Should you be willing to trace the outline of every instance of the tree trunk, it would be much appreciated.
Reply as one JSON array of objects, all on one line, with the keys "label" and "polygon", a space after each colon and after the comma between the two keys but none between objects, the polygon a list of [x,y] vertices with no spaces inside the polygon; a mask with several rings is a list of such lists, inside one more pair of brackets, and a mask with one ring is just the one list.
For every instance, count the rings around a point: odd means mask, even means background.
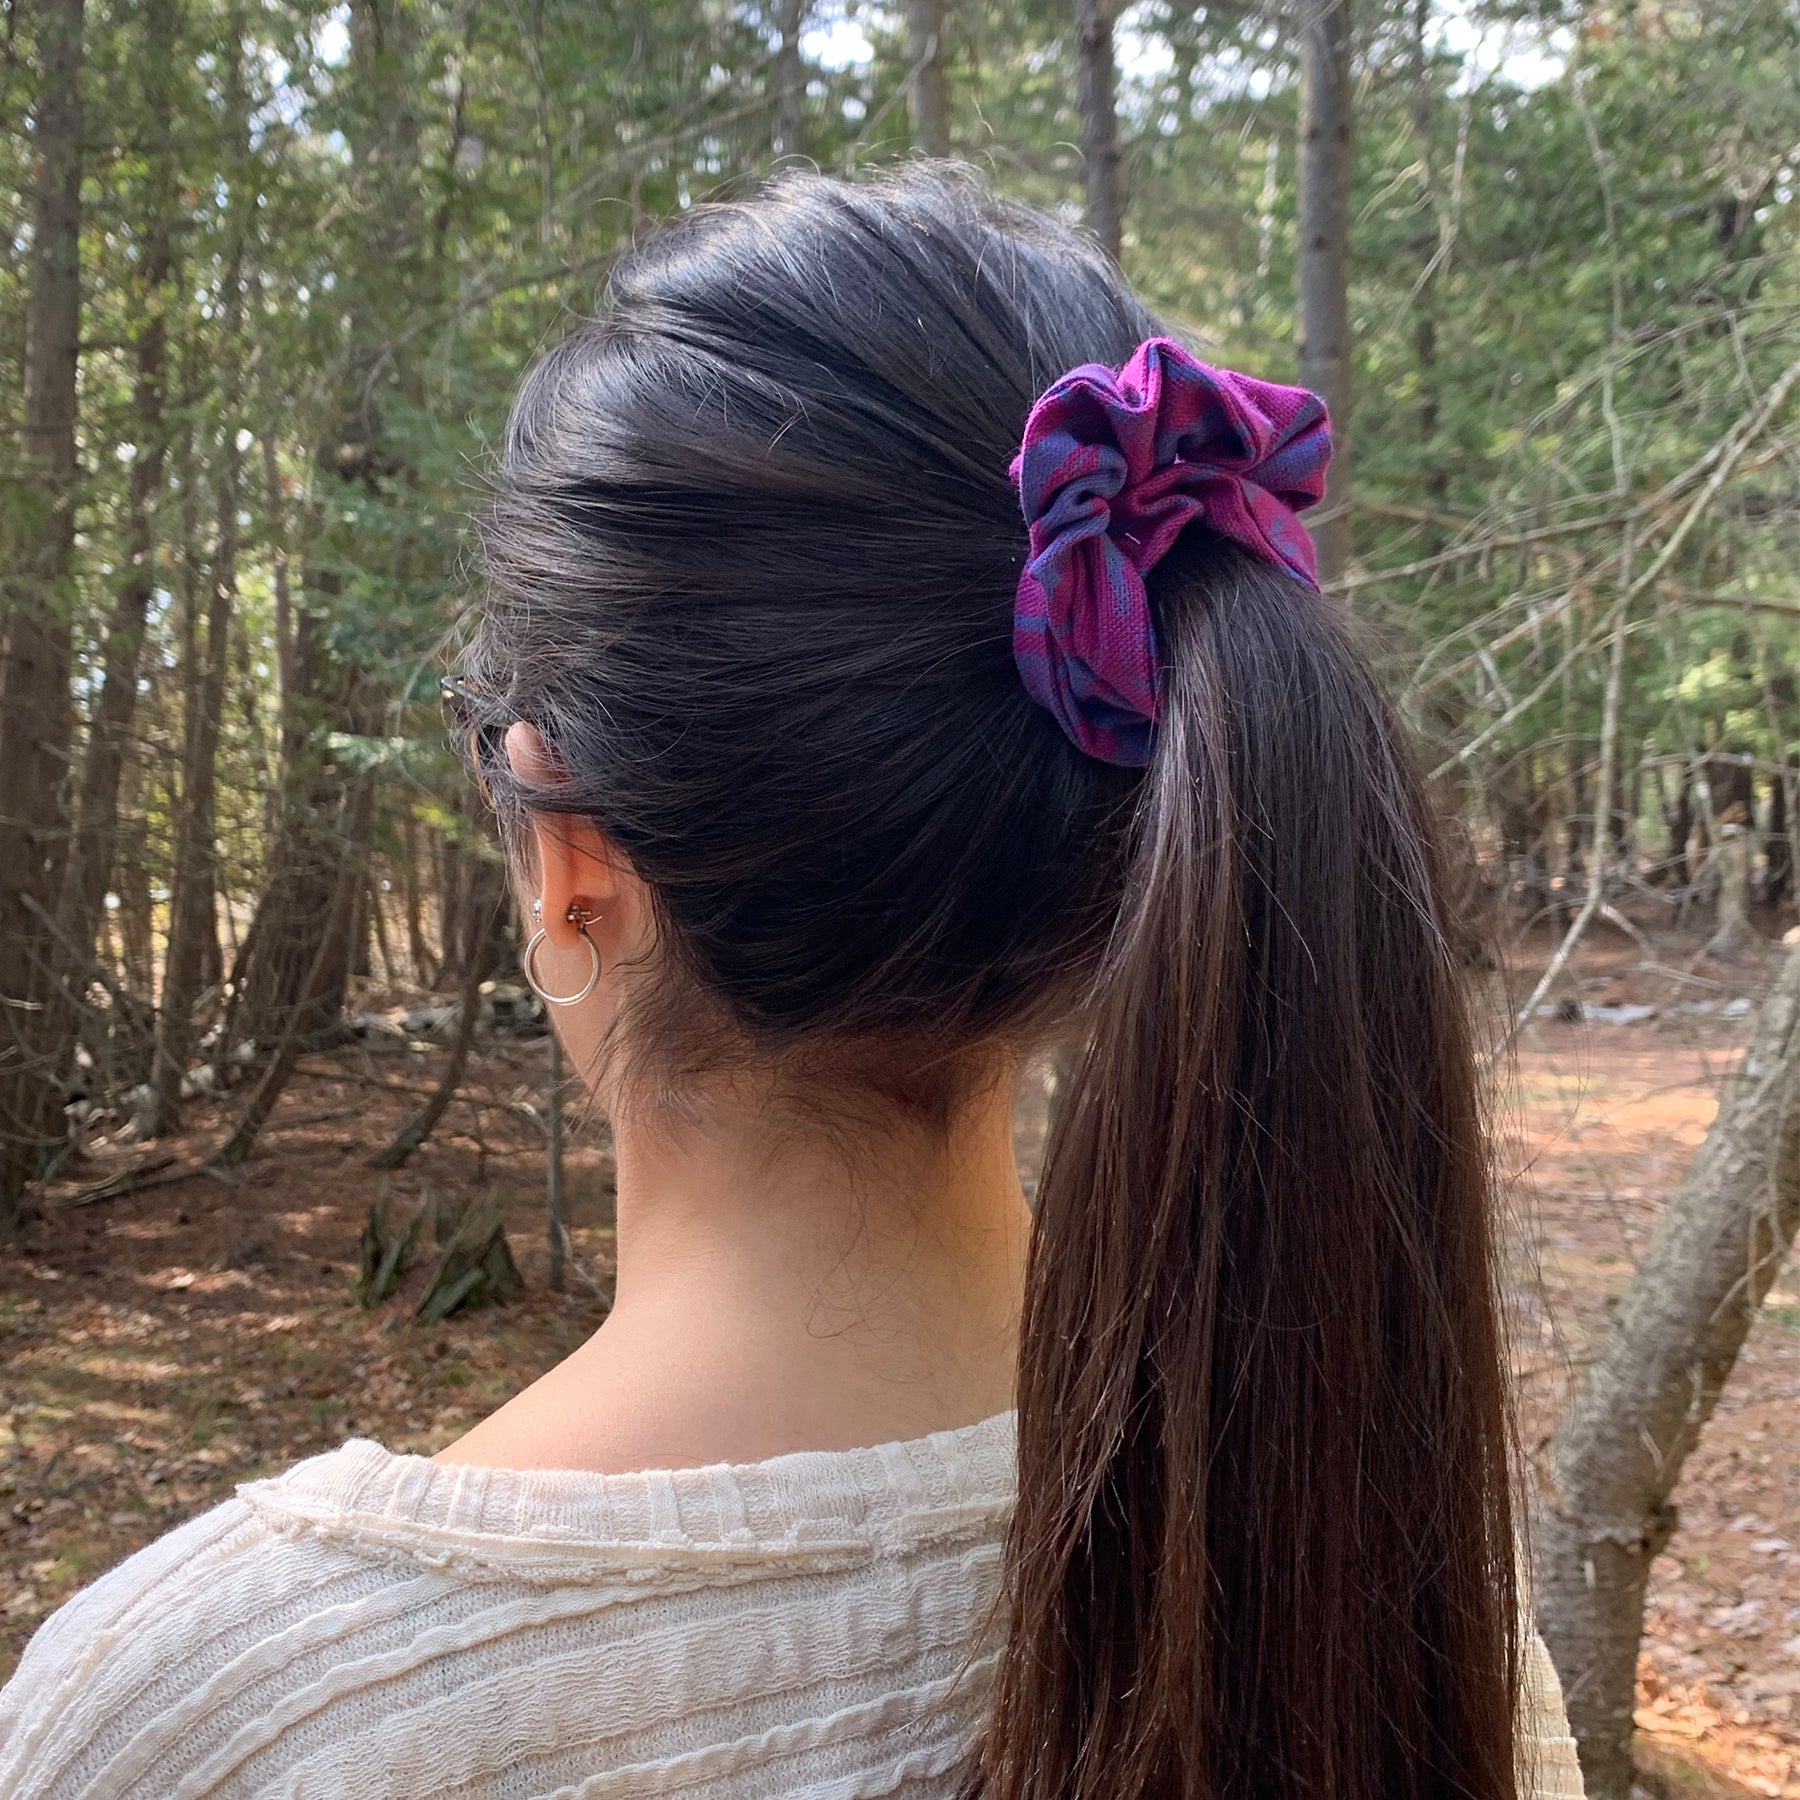
[{"label": "tree trunk", "polygon": [[[394,379],[388,346],[410,318],[436,302],[447,273],[431,270],[436,287],[422,279],[417,245],[425,240],[420,211],[418,94],[429,91],[419,60],[424,15],[373,0],[354,0],[348,9],[348,81],[364,100],[350,128],[349,206],[364,223],[368,237],[345,268],[344,350],[333,405],[313,454],[313,520],[283,677],[281,767],[277,816],[238,1014],[238,1029],[260,1044],[280,1043],[297,1027],[305,1040],[330,1027],[340,1010],[349,962],[349,933],[327,928],[345,850],[338,833],[346,817],[346,774],[332,762],[327,743],[331,729],[367,733],[371,715],[355,671],[334,654],[322,626],[342,601],[346,572],[361,549],[345,528],[346,499],[379,495],[404,482],[383,421],[384,390]],[[264,485],[278,488],[278,473],[265,449]]]},{"label": "tree trunk", "polygon": [[1614,783],[1614,803],[1611,814],[1612,846],[1615,863],[1622,873],[1635,874],[1636,856],[1636,824],[1642,801],[1643,766],[1641,760],[1633,764],[1628,782],[1624,774],[1624,764],[1621,756]]},{"label": "tree trunk", "polygon": [[1526,886],[1529,900],[1528,923],[1535,924],[1553,909],[1554,858],[1552,822],[1554,780],[1540,775],[1536,755],[1525,758],[1525,772],[1528,813],[1527,839],[1529,873]]},{"label": "tree trunk", "polygon": [[464,861],[459,844],[447,834],[440,832],[437,837],[438,895],[438,982],[454,978],[460,973],[457,921],[461,918]]},{"label": "tree trunk", "polygon": [[[293,607],[284,492],[275,433],[264,430],[260,440],[265,528],[269,543],[274,604],[273,633],[275,642],[276,716],[284,733],[297,708],[295,652],[296,625]],[[280,825],[280,780],[270,783],[264,805],[265,832],[273,841]]]},{"label": "tree trunk", "polygon": [[[1765,835],[1765,864],[1763,899],[1770,908],[1779,908],[1785,904],[1792,887],[1793,867],[1793,850],[1789,819],[1788,790],[1789,774],[1777,772],[1769,776],[1770,796]],[[1791,769],[1793,759],[1789,757],[1788,762]]]},{"label": "tree trunk", "polygon": [[1410,22],[1410,121],[1421,174],[1420,222],[1413,246],[1419,269],[1413,300],[1413,341],[1419,389],[1418,427],[1423,466],[1420,499],[1433,516],[1422,524],[1417,555],[1428,558],[1443,550],[1446,534],[1440,518],[1446,513],[1449,489],[1449,462],[1438,443],[1442,420],[1438,330],[1443,259],[1440,253],[1439,202],[1435,151],[1437,95],[1431,81],[1426,38],[1433,0],[1414,0]]},{"label": "tree trunk", "polygon": [[382,879],[378,873],[372,872],[365,901],[375,946],[381,960],[384,983],[390,990],[397,985],[397,965],[389,937],[384,904]]},{"label": "tree trunk", "polygon": [[112,876],[117,837],[121,769],[138,702],[140,658],[149,604],[156,587],[155,509],[163,488],[168,443],[164,403],[168,311],[175,299],[172,235],[176,201],[169,95],[179,26],[173,0],[146,0],[142,10],[144,115],[154,133],[148,146],[139,305],[132,404],[136,450],[129,475],[125,533],[126,568],[105,633],[100,690],[91,720],[61,911],[64,934],[82,951],[93,945]]},{"label": "tree trunk", "polygon": [[777,23],[779,41],[774,65],[776,100],[772,147],[777,159],[804,155],[804,113],[805,71],[801,51],[801,40],[805,22],[806,0],[778,0]]},{"label": "tree trunk", "polygon": [[154,996],[154,911],[149,872],[150,860],[142,751],[133,745],[128,752],[122,777],[117,864],[118,921],[123,984],[148,1006]]},{"label": "tree trunk", "polygon": [[235,8],[228,16],[225,48],[225,133],[230,166],[230,233],[221,285],[217,532],[210,570],[204,658],[186,724],[182,796],[176,826],[171,907],[162,999],[159,1006],[150,1136],[179,1130],[181,1092],[194,1037],[194,1010],[201,993],[209,947],[216,963],[217,855],[215,821],[217,758],[223,719],[232,611],[236,597],[241,454],[238,445],[242,358],[243,257],[253,192],[247,177],[248,117],[242,74],[242,18]]},{"label": "tree trunk", "polygon": [[1350,549],[1349,495],[1351,398],[1348,285],[1353,154],[1352,40],[1350,0],[1301,0],[1300,95],[1298,194],[1298,364],[1301,384],[1322,396],[1331,414],[1334,452],[1319,523],[1313,527],[1322,582],[1337,580],[1347,569]]},{"label": "tree trunk", "polygon": [[458,1022],[447,1061],[434,1092],[392,1142],[370,1159],[369,1167],[389,1171],[403,1166],[431,1134],[460,1087],[478,1022],[482,984],[489,978],[497,959],[498,942],[504,919],[503,875],[485,884],[486,914],[460,990]]},{"label": "tree trunk", "polygon": [[370,903],[372,874],[357,895],[350,932],[350,946],[347,972],[350,978],[365,981],[372,978],[371,908]]},{"label": "tree trunk", "polygon": [[365,774],[353,786],[346,805],[343,855],[313,959],[288,1022],[232,1134],[213,1159],[221,1167],[237,1166],[247,1159],[289,1080],[305,1045],[308,1023],[320,1009],[320,1001],[341,963],[335,952],[347,941],[358,888],[364,879],[363,853],[373,816],[374,776]]},{"label": "tree trunk", "polygon": [[1669,1501],[1800,1221],[1800,949],[1790,955],[1756,1022],[1753,1043],[1687,1176],[1661,1219],[1603,1344],[1554,1436],[1534,1530],[1538,1619],[1560,1676],[1590,1800],[1626,1800],[1631,1784],[1635,1678],[1649,1568],[1677,1523]]},{"label": "tree trunk", "polygon": [[1116,261],[1121,254],[1124,205],[1121,180],[1121,153],[1118,136],[1114,50],[1114,0],[1076,0],[1077,101],[1080,118],[1084,176],[1085,222],[1088,231]]},{"label": "tree trunk", "polygon": [[1684,758],[1680,766],[1676,799],[1673,808],[1664,808],[1669,837],[1666,865],[1668,878],[1678,887],[1685,887],[1691,879],[1689,864],[1689,844],[1695,824],[1694,789],[1694,771],[1692,762]]},{"label": "tree trunk", "polygon": [[[289,722],[285,721],[276,831],[251,929],[246,934],[247,951],[236,1025],[241,1036],[263,1046],[283,1040],[304,1005],[312,968],[323,940],[343,851],[338,835],[343,818],[341,788],[322,743],[323,729],[306,729],[312,714],[326,710],[311,692],[317,666],[306,647],[316,640],[316,619],[307,611],[297,621],[296,675]],[[325,989],[303,1025],[306,1036],[323,1027],[333,1015]]]},{"label": "tree trunk", "polygon": [[63,1135],[61,1083],[75,1022],[56,978],[62,957],[48,924],[60,900],[67,862],[69,765],[72,743],[70,584],[74,543],[77,389],[81,317],[80,274],[83,0],[42,0],[37,11],[39,86],[30,150],[35,194],[25,307],[24,411],[17,498],[0,515],[5,639],[0,651],[0,769],[5,771],[6,805],[0,815],[0,1236],[16,1227],[26,1186]]},{"label": "tree trunk", "polygon": [[1578,733],[1571,730],[1566,750],[1569,805],[1564,819],[1565,865],[1570,886],[1576,884],[1587,872],[1590,825],[1590,801],[1588,785],[1588,766],[1585,742]]},{"label": "tree trunk", "polygon": [[908,0],[908,108],[914,146],[928,156],[945,158],[949,153],[948,99],[944,46],[945,0]]},{"label": "tree trunk", "polygon": [[1713,853],[1719,873],[1718,908],[1715,929],[1705,948],[1706,955],[1727,962],[1738,960],[1756,938],[1749,916],[1750,866],[1754,837],[1749,825],[1733,820],[1721,824]]},{"label": "tree trunk", "polygon": [[425,943],[417,822],[411,804],[403,808],[401,819],[402,873],[409,959],[412,967],[412,981],[422,987],[431,987],[435,979],[430,956]]}]

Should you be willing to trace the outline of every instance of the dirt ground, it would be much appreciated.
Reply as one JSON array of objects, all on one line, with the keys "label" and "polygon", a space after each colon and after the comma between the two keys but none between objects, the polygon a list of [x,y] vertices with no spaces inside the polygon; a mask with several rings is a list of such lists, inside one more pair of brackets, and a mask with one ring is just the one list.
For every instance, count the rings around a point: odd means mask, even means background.
[{"label": "dirt ground", "polygon": [[[402,1172],[374,1174],[365,1159],[402,1124],[436,1075],[441,1050],[360,1044],[305,1060],[254,1159],[230,1176],[196,1172],[237,1101],[197,1105],[173,1163],[150,1170],[151,1185],[117,1197],[90,1197],[101,1177],[169,1156],[165,1146],[109,1145],[47,1197],[18,1254],[0,1260],[0,1679],[48,1612],[124,1555],[255,1477],[360,1434],[402,1450],[433,1451],[560,1358],[603,1319],[610,1289],[612,1172],[598,1134],[576,1133],[566,1163],[573,1259],[565,1292],[548,1289],[543,1174],[546,1051],[542,1040],[488,1043],[438,1133]],[[1497,1081],[1511,1219],[1519,1369],[1527,1443],[1540,1443],[1712,1115],[1747,1033],[1746,1009],[1771,974],[1777,947],[1729,969],[1698,962],[1697,943],[1659,940],[1654,960],[1624,935],[1597,931],[1560,993],[1581,998],[1585,1017],[1534,1019]],[[1677,1496],[1681,1526],[1654,1574],[1639,1698],[1644,1760],[1672,1794],[1800,1796],[1800,1278],[1790,1269],[1770,1299]],[[365,1313],[354,1298],[359,1237],[375,1197],[404,1213],[426,1197],[451,1202],[500,1197],[526,1288],[521,1299],[421,1327],[411,1320],[431,1254],[390,1303]],[[1042,1137],[1042,1087],[1021,1110],[1021,1156],[1029,1164]]]},{"label": "dirt ground", "polygon": [[[1658,1215],[1715,1115],[1720,1085],[1736,1065],[1748,1032],[1748,1005],[1774,976],[1778,945],[1729,968],[1698,960],[1696,942],[1659,940],[1652,967],[1640,946],[1608,930],[1582,954],[1567,993],[1580,996],[1584,1018],[1533,1020],[1500,1084],[1514,1236],[1515,1343],[1527,1445],[1537,1449],[1625,1288]],[[1678,1792],[1800,1796],[1800,1300],[1800,1271],[1788,1266],[1766,1302],[1721,1402],[1676,1491],[1679,1530],[1653,1572],[1638,1701],[1644,1758]]]}]

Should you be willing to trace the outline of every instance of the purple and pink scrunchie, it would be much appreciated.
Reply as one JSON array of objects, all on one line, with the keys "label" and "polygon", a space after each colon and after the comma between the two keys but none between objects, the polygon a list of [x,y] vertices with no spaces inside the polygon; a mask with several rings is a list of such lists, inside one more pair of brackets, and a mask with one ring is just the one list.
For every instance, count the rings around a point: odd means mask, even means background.
[{"label": "purple and pink scrunchie", "polygon": [[1148,763],[1159,712],[1156,633],[1144,579],[1188,524],[1198,521],[1316,588],[1315,547],[1295,513],[1323,497],[1332,439],[1324,402],[1309,392],[1210,367],[1166,337],[1143,342],[1121,370],[1088,363],[1066,373],[1036,401],[1011,471],[1029,528],[1031,555],[1018,581],[1013,652],[1026,687],[1080,749],[1101,760],[1132,767]]}]

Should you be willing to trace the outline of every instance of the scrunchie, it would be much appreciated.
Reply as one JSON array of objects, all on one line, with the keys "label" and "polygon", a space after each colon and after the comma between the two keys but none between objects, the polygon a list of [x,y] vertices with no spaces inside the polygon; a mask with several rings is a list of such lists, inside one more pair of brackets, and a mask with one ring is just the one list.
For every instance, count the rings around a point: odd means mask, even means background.
[{"label": "scrunchie", "polygon": [[1314,393],[1210,367],[1166,337],[1143,342],[1122,369],[1086,364],[1062,376],[1034,404],[1012,472],[1029,529],[1030,556],[1016,587],[1014,653],[1024,684],[1081,750],[1104,761],[1133,767],[1147,764],[1159,712],[1156,635],[1144,579],[1186,526],[1197,520],[1316,588],[1316,551],[1296,512],[1322,498],[1331,446],[1326,408]]}]

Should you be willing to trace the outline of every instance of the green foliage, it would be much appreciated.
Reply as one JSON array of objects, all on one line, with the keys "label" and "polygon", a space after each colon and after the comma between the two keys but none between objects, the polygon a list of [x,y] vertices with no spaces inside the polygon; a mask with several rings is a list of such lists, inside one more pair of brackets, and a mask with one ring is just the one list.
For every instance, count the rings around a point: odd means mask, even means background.
[{"label": "green foliage", "polygon": [[[475,581],[471,525],[519,370],[593,300],[612,260],[657,220],[769,166],[776,13],[753,0],[497,6],[474,0],[179,0],[177,55],[147,56],[144,7],[91,3],[77,697],[91,708],[107,619],[122,578],[130,469],[145,452],[133,380],[137,345],[159,310],[169,326],[168,479],[157,510],[157,584],[135,741],[148,855],[166,860],[186,691],[232,445],[239,447],[239,577],[219,808],[226,887],[247,895],[262,881],[286,732],[310,737],[337,782],[375,770],[387,809],[454,841],[469,836],[460,767],[445,749],[431,680]],[[1696,489],[1668,485],[1732,432],[1794,352],[1796,119],[1800,117],[1800,21],[1780,0],[1746,0],[1727,33],[1692,6],[1437,5],[1380,0],[1362,8],[1354,239],[1356,596],[1417,719],[1450,749],[1486,733],[1478,766],[1497,770],[1548,741],[1591,744],[1600,711],[1599,639],[1617,595],[1650,564]],[[1275,8],[1141,0],[1119,27],[1129,269],[1149,297],[1218,356],[1278,377],[1292,371],[1296,78],[1286,16]],[[1794,600],[1794,467],[1781,419],[1631,608],[1627,736],[1653,753],[1726,747],[1776,759],[1796,748],[1794,615],[1695,602],[1695,595]],[[1049,0],[963,0],[949,9],[952,135],[1002,186],[1072,216],[1079,191],[1071,6]],[[841,171],[907,153],[904,14],[866,0],[820,0],[806,44],[808,153]],[[19,131],[0,139],[0,446],[16,439],[31,148]],[[230,409],[219,386],[231,207],[250,196],[242,395]],[[143,277],[163,131],[176,163],[175,282],[152,292]],[[223,142],[225,45],[242,41],[253,119],[246,164]],[[29,13],[0,66],[0,114],[23,117],[31,66]],[[303,696],[278,691],[298,645],[323,671]],[[1535,59],[1495,62],[1492,33],[1524,32]]]}]

